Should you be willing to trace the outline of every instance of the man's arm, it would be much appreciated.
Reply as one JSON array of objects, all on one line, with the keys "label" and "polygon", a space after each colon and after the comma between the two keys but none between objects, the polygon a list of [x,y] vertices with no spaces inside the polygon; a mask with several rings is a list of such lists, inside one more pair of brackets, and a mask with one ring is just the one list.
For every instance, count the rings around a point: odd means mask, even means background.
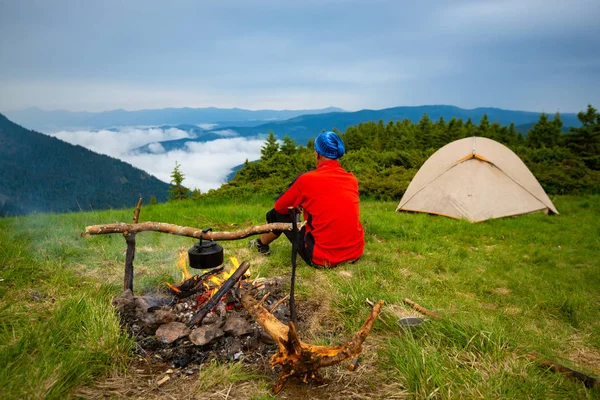
[{"label": "man's arm", "polygon": [[296,207],[301,205],[302,199],[302,194],[298,187],[298,183],[296,180],[288,189],[288,190],[279,197],[275,203],[274,208],[278,213],[283,214],[289,214],[288,207]]}]

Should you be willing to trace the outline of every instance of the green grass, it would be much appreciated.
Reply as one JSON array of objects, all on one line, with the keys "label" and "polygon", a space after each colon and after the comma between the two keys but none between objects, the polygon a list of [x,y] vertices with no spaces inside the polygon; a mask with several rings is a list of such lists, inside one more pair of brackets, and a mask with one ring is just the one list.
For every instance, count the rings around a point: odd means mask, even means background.
[{"label": "green grass", "polygon": [[[598,391],[586,389],[583,385],[537,367],[524,356],[531,350],[569,367],[597,377],[600,369],[600,196],[562,196],[552,200],[562,214],[555,216],[535,214],[474,224],[425,214],[394,213],[396,202],[362,201],[361,210],[367,241],[365,254],[360,262],[330,270],[315,270],[299,263],[297,297],[331,303],[326,320],[339,321],[343,334],[337,334],[325,323],[312,342],[341,344],[361,325],[368,311],[365,298],[386,300],[384,323],[376,323],[372,334],[377,338],[377,366],[382,375],[401,383],[412,398],[600,398]],[[130,354],[131,342],[121,335],[110,302],[122,289],[125,242],[120,234],[82,238],[78,235],[88,225],[131,221],[133,209],[57,215],[45,214],[0,220],[0,361],[5,366],[0,373],[0,394],[4,398],[63,398],[92,379],[123,367]],[[139,221],[155,221],[227,231],[264,223],[264,214],[272,205],[272,198],[258,197],[247,199],[189,201],[143,207]],[[179,250],[191,247],[194,239],[147,232],[138,234],[134,284],[137,293],[155,290],[165,281],[180,278],[174,266]],[[290,272],[289,245],[284,239],[273,243],[271,258],[260,258],[246,250],[247,240],[222,243],[226,256],[250,257],[254,275],[269,276]],[[396,324],[398,307],[402,308],[402,298],[409,298],[441,315],[443,320],[433,320],[412,334],[403,334]]]}]

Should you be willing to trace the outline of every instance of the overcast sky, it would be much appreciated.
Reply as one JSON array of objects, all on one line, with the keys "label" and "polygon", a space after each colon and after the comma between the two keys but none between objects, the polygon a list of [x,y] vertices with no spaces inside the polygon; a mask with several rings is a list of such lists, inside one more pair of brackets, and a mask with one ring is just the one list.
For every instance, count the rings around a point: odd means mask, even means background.
[{"label": "overcast sky", "polygon": [[171,0],[84,1],[76,0],[0,0],[0,111],[34,106],[46,109],[90,110],[159,108],[166,107],[236,107],[252,109],[295,109],[337,106],[348,110],[373,109],[405,105],[449,104],[467,108],[486,106],[535,111],[568,112],[583,110],[589,102],[600,108],[600,0],[438,0],[407,1],[295,0]]}]

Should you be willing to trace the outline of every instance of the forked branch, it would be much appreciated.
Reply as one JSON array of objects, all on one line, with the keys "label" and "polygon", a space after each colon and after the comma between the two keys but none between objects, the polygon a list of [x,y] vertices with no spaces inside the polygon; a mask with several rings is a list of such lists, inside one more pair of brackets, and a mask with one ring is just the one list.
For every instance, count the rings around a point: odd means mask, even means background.
[{"label": "forked branch", "polygon": [[357,357],[362,351],[362,344],[370,332],[373,324],[380,312],[383,304],[382,300],[375,304],[370,314],[359,331],[345,344],[337,347],[329,346],[318,346],[302,342],[299,338],[293,322],[286,325],[280,321],[261,304],[246,290],[240,289],[239,297],[243,306],[252,316],[278,344],[278,352],[269,360],[272,366],[281,365],[282,371],[272,391],[276,393],[280,391],[289,377],[294,376],[299,377],[305,381],[318,378],[317,372],[320,368],[338,364],[345,360]]}]

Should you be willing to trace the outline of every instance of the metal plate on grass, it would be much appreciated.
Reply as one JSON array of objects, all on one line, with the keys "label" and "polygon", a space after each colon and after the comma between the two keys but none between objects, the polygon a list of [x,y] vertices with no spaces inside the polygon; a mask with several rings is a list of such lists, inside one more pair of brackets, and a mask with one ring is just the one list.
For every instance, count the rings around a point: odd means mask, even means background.
[{"label": "metal plate on grass", "polygon": [[427,321],[427,319],[425,319],[417,317],[406,317],[398,319],[398,322],[403,331],[409,331],[414,331],[413,332],[421,328],[423,323]]}]

